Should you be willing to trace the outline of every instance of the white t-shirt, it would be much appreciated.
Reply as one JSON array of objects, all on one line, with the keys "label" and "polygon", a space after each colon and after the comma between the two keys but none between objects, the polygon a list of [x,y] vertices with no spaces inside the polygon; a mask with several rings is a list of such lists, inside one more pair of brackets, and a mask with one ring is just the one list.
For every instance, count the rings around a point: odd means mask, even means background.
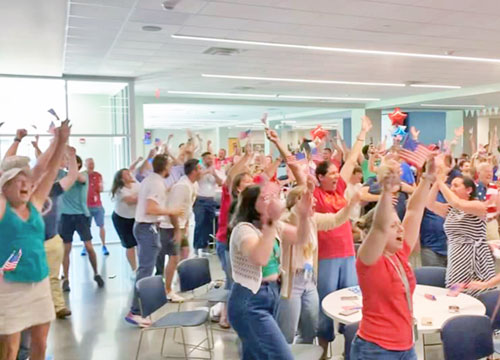
[{"label": "white t-shirt", "polygon": [[139,192],[140,186],[137,182],[132,183],[130,188],[124,186],[117,191],[115,199],[115,207],[114,211],[118,216],[129,219],[134,219],[136,211],[136,204],[127,204],[124,200],[125,197],[133,196],[137,196]]},{"label": "white t-shirt", "polygon": [[198,180],[198,196],[207,197],[215,197],[216,192],[217,188],[217,185],[215,177],[211,174],[204,174],[206,175],[202,176],[200,180]]},{"label": "white t-shirt", "polygon": [[[193,182],[185,175],[180,178],[180,180],[172,186],[168,195],[165,206],[169,209],[174,209],[183,208],[185,211],[185,215],[179,218],[178,216],[179,228],[184,229],[191,214],[193,205],[196,199],[197,188],[197,184]],[[174,228],[169,217],[165,217],[164,220],[160,224],[160,228]]]},{"label": "white t-shirt", "polygon": [[[355,194],[360,191],[363,186],[361,183],[354,184],[348,183],[347,184],[347,186],[344,195],[347,201],[349,202],[354,195]],[[354,221],[360,218],[361,214],[361,204],[359,201],[352,209],[350,213],[349,218]]]},{"label": "white t-shirt", "polygon": [[151,173],[141,182],[138,197],[138,202],[136,208],[135,218],[136,222],[151,223],[156,223],[162,220],[163,216],[149,215],[146,214],[146,208],[147,200],[152,200],[162,206],[166,203],[167,191],[163,177],[156,173]]}]

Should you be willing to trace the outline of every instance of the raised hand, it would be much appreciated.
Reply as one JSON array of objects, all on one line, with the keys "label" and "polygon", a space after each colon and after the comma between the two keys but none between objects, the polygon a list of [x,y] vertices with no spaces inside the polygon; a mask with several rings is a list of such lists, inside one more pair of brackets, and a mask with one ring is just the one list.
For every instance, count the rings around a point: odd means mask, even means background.
[{"label": "raised hand", "polygon": [[371,119],[367,116],[363,116],[362,119],[362,128],[361,126],[362,131],[367,132],[369,132],[372,128],[373,125],[372,124]]},{"label": "raised hand", "polygon": [[39,136],[40,135],[36,135],[35,138],[35,140],[31,142],[32,146],[36,149],[38,148]]},{"label": "raised hand", "polygon": [[266,136],[270,142],[276,143],[279,141],[279,137],[276,131],[268,128],[266,128],[265,131]]},{"label": "raised hand", "polygon": [[413,139],[414,140],[418,140],[419,134],[420,134],[420,130],[418,130],[413,126],[411,126],[410,129],[410,133]]},{"label": "raised hand", "polygon": [[148,155],[148,159],[150,159],[154,158],[157,152],[156,148],[152,148],[149,152]]},{"label": "raised hand", "polygon": [[378,170],[378,178],[383,190],[387,192],[394,193],[398,191],[401,183],[399,172],[400,170],[400,165],[397,161],[393,160],[384,161]]},{"label": "raised hand", "polygon": [[70,134],[71,129],[70,122],[67,118],[66,120],[62,121],[60,128],[59,126],[58,136],[59,134],[59,139],[64,142],[67,142],[68,139]]},{"label": "raised hand", "polygon": [[459,127],[454,130],[455,136],[456,138],[457,136],[457,138],[462,136],[464,132],[464,128],[465,127],[461,126]]},{"label": "raised hand", "polygon": [[17,137],[20,141],[21,140],[26,136],[27,136],[28,133],[26,129],[18,129],[16,132],[16,139]]}]

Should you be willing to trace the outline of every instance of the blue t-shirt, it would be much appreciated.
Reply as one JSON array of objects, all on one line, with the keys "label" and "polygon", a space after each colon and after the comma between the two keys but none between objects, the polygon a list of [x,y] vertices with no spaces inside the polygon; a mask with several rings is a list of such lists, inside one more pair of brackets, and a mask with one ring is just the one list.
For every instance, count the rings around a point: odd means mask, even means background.
[{"label": "blue t-shirt", "polygon": [[[445,219],[441,217],[429,210],[425,208],[421,224],[420,235],[421,246],[428,248],[438,254],[446,256],[447,254],[447,238],[443,227]],[[438,193],[436,201],[442,203],[446,203],[446,201],[441,193]]]},{"label": "blue t-shirt", "polygon": [[481,182],[479,181],[477,184],[476,188],[476,192],[475,194],[477,199],[481,201],[485,201],[486,200],[487,186],[486,186]]},{"label": "blue t-shirt", "polygon": [[[403,220],[406,210],[406,202],[409,196],[404,192],[398,192],[397,195],[398,200],[395,206],[396,211],[400,220]],[[367,182],[365,182],[363,186],[369,186],[369,193],[375,195],[380,195],[382,190],[380,184],[378,183],[376,178],[369,178]],[[365,208],[365,212],[367,212],[375,206],[377,202],[373,202],[368,204]]]},{"label": "blue t-shirt", "polygon": [[401,180],[410,185],[413,185],[415,182],[415,178],[410,166],[405,162],[401,162],[400,167],[402,171]]}]

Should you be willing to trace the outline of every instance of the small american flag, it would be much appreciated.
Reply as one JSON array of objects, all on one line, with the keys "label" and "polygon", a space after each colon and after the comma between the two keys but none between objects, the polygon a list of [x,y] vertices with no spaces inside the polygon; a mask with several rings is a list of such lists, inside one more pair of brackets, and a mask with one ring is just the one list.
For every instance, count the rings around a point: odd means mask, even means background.
[{"label": "small american flag", "polygon": [[49,126],[49,129],[46,131],[51,134],[55,134],[55,129],[56,127],[54,122],[52,120]]},{"label": "small american flag", "polygon": [[20,249],[17,251],[13,251],[13,252],[6,261],[3,265],[1,269],[4,272],[14,271],[16,269],[20,259],[22,255],[22,250]]},{"label": "small american flag", "polygon": [[52,108],[47,111],[52,115],[58,120],[60,120],[57,114],[54,109],[52,109]]},{"label": "small american flag", "polygon": [[427,159],[432,152],[427,147],[408,137],[405,142],[402,149],[400,149],[399,154],[400,158],[401,158],[409,164],[421,169],[425,163]]},{"label": "small american flag", "polygon": [[245,131],[240,133],[239,135],[239,139],[242,140],[250,136],[251,130],[249,129]]}]

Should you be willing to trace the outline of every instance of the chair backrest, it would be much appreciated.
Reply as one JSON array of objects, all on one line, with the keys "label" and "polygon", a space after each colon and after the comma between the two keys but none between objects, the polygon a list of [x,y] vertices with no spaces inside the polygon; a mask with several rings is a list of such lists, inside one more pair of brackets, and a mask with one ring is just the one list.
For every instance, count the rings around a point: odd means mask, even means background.
[{"label": "chair backrest", "polygon": [[492,324],[492,328],[496,330],[496,329],[500,329],[500,311],[497,311],[497,314],[495,315],[495,319],[492,319],[493,313],[499,299],[500,295],[500,290],[489,291],[478,295],[478,299],[485,305],[486,309],[486,315],[491,318]]},{"label": "chair backrest", "polygon": [[442,267],[427,266],[415,269],[415,275],[417,284],[424,285],[439,287],[445,288],[446,268]]},{"label": "chair backrest", "polygon": [[359,325],[359,321],[345,326],[343,332],[343,334],[345,338],[344,358],[345,360],[349,360],[350,358],[350,351],[352,342],[358,330]]},{"label": "chair backrest", "polygon": [[209,262],[208,258],[190,258],[192,259],[187,259],[180,262],[177,267],[181,292],[191,291],[202,286],[211,283],[211,276],[210,271]]},{"label": "chair backrest", "polygon": [[447,320],[443,325],[441,331],[441,337],[443,344],[444,355],[446,360],[480,359],[489,356],[494,352],[493,343],[493,333],[490,320],[487,316],[481,315],[460,315]]},{"label": "chair backrest", "polygon": [[142,316],[147,317],[167,303],[166,292],[162,277],[158,275],[144,278],[137,281],[136,285],[136,289],[138,294]]}]

